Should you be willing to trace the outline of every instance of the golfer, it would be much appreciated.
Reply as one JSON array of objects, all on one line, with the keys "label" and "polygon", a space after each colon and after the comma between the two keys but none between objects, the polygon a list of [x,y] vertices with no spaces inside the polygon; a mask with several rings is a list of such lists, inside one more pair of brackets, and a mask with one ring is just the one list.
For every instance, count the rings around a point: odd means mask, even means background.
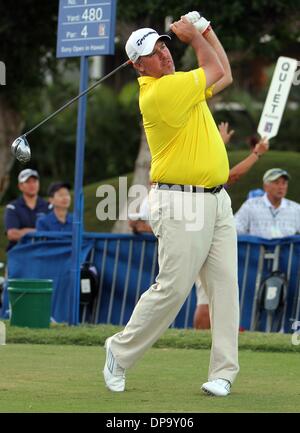
[{"label": "golfer", "polygon": [[191,12],[171,25],[171,29],[182,42],[191,46],[196,54],[199,67],[188,72],[176,72],[171,54],[165,43],[169,36],[158,34],[154,29],[142,28],[132,33],[126,44],[126,52],[139,76],[140,94],[139,102],[145,130],[151,153],[151,173],[152,187],[149,194],[150,222],[154,233],[158,239],[159,271],[154,284],[141,296],[125,329],[106,340],[106,360],[103,373],[106,385],[110,390],[119,392],[125,390],[125,370],[133,366],[157,340],[172,323],[186,299],[200,270],[202,279],[211,293],[210,306],[212,329],[212,348],[207,382],[202,385],[202,390],[209,395],[227,396],[238,372],[238,332],[239,320],[237,266],[237,239],[230,198],[222,185],[228,180],[229,166],[225,146],[206,102],[206,97],[223,89],[232,81],[230,68],[227,57],[209,22],[196,12]]}]

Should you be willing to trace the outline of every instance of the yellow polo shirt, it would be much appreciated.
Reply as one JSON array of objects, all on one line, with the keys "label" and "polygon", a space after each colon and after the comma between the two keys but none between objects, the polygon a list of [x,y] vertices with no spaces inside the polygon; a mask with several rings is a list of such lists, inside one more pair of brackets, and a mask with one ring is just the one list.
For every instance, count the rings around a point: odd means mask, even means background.
[{"label": "yellow polo shirt", "polygon": [[147,76],[139,77],[140,93],[139,103],[146,135],[152,157],[151,168],[151,181],[160,182],[197,185],[207,187],[212,187],[226,182],[229,175],[229,167],[226,149],[217,127],[206,102],[207,95],[205,91],[206,80],[203,68],[199,68],[188,72],[177,72],[173,74],[164,76],[159,79]]}]

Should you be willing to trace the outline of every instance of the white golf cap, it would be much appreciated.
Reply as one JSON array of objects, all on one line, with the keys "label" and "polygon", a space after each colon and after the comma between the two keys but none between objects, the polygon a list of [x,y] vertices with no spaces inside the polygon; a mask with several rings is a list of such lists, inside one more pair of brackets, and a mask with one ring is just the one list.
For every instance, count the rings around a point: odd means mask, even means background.
[{"label": "white golf cap", "polygon": [[280,168],[274,168],[267,171],[266,171],[263,177],[263,183],[269,183],[278,179],[281,177],[285,177],[288,181],[291,177],[287,171]]},{"label": "white golf cap", "polygon": [[156,41],[161,38],[166,38],[171,39],[169,35],[163,34],[165,35],[159,35],[154,29],[150,28],[144,28],[134,31],[129,37],[125,46],[126,53],[129,58],[133,63],[137,61],[140,56],[144,56],[149,54],[153,51]]},{"label": "white golf cap", "polygon": [[39,179],[39,175],[37,171],[32,169],[25,169],[21,171],[18,176],[18,181],[19,183],[23,183],[27,181],[30,177],[34,177],[38,179]]}]

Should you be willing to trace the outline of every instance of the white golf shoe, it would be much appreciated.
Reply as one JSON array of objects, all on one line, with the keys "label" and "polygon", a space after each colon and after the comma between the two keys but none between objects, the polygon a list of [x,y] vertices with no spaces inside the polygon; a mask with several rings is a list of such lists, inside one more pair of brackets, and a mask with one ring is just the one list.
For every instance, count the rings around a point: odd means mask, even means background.
[{"label": "white golf shoe", "polygon": [[212,396],[226,396],[230,394],[231,387],[231,383],[228,380],[219,378],[208,382],[204,383],[201,388],[203,391],[205,393]]},{"label": "white golf shoe", "polygon": [[105,342],[106,355],[106,359],[104,367],[103,374],[106,385],[111,391],[118,392],[123,392],[125,389],[125,369],[120,366],[117,362],[110,348],[110,341],[112,337],[109,337]]}]

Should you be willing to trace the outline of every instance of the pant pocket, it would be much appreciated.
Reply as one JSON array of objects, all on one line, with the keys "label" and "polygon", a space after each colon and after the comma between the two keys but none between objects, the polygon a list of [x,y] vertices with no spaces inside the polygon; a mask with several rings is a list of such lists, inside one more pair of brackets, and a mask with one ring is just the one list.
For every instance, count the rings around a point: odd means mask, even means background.
[{"label": "pant pocket", "polygon": [[154,234],[157,237],[161,236],[162,226],[162,211],[161,198],[158,190],[151,190],[149,194],[149,217],[150,217],[149,221]]}]

